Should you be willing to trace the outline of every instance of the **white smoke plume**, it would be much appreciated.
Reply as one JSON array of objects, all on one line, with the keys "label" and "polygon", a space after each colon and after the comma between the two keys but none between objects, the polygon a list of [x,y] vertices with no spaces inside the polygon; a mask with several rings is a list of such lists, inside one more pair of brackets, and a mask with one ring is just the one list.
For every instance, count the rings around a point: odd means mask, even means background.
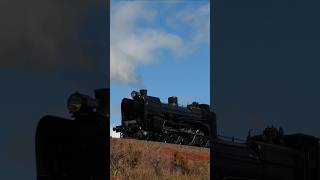
[{"label": "white smoke plume", "polygon": [[120,133],[116,133],[115,130],[114,132],[112,128],[110,128],[110,136],[114,138],[120,138]]},{"label": "white smoke plume", "polygon": [[120,138],[120,133],[116,133],[115,130],[114,132],[112,128],[110,128],[110,136],[113,138]]},{"label": "white smoke plume", "polygon": [[181,37],[176,34],[167,32],[163,29],[144,26],[142,28],[138,23],[142,21],[147,23],[157,20],[157,10],[154,8],[146,7],[146,2],[128,1],[122,1],[111,5],[111,20],[110,61],[110,79],[112,83],[129,84],[127,83],[136,84],[141,83],[141,79],[137,72],[137,67],[144,65],[151,64],[156,62],[156,54],[159,50],[166,49],[172,52],[174,55],[181,56],[193,50],[195,45],[204,42],[209,42],[209,3],[206,5],[196,9],[196,12],[190,13],[188,8],[176,13],[168,14],[168,17],[174,17],[170,23],[176,23],[178,22],[188,27],[192,30],[191,37]]}]

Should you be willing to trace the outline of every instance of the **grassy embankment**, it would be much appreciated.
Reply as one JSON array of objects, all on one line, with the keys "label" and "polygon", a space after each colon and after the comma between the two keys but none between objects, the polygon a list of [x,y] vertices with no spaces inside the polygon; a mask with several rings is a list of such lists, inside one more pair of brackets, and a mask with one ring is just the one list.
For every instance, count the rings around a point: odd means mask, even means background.
[{"label": "grassy embankment", "polygon": [[111,138],[110,140],[111,144],[110,151],[110,178],[113,180],[137,180],[141,179],[146,180],[163,180],[167,179],[180,180],[188,179],[193,180],[210,180],[210,154],[209,149],[187,146],[160,143],[156,142]]}]

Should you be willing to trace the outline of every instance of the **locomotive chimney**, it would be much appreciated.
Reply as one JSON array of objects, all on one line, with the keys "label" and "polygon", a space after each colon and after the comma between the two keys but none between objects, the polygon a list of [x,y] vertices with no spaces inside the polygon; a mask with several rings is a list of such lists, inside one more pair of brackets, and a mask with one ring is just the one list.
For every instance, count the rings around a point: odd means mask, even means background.
[{"label": "locomotive chimney", "polygon": [[141,89],[140,92],[141,96],[147,96],[147,90],[145,89]]},{"label": "locomotive chimney", "polygon": [[170,97],[168,99],[168,104],[173,105],[178,105],[178,98],[174,96]]}]

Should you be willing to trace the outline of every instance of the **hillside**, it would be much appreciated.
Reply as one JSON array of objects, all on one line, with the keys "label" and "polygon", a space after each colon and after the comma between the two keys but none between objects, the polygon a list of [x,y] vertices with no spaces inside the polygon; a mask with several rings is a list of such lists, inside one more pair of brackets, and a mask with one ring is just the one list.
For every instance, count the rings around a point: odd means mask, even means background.
[{"label": "hillside", "polygon": [[210,154],[209,149],[203,148],[179,145],[161,143],[157,142],[135,140],[131,139],[110,138],[110,179],[114,180],[149,179],[157,180],[168,179],[177,179],[181,180],[185,179],[204,180],[210,179]]}]

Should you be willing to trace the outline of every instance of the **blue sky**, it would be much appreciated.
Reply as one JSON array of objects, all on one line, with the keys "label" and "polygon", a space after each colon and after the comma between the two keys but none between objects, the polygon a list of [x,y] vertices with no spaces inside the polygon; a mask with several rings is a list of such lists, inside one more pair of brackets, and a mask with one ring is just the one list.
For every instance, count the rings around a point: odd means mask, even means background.
[{"label": "blue sky", "polygon": [[122,98],[129,97],[132,90],[138,90],[141,88],[146,88],[149,95],[160,97],[162,102],[167,102],[168,96],[177,96],[179,100],[179,104],[185,105],[194,101],[209,104],[210,100],[210,54],[209,39],[210,35],[209,20],[209,1],[205,0],[197,1],[155,1],[151,2],[143,1],[111,1],[111,64],[110,68],[111,74],[111,128],[116,125],[120,125],[121,117],[121,111],[120,106]]}]

